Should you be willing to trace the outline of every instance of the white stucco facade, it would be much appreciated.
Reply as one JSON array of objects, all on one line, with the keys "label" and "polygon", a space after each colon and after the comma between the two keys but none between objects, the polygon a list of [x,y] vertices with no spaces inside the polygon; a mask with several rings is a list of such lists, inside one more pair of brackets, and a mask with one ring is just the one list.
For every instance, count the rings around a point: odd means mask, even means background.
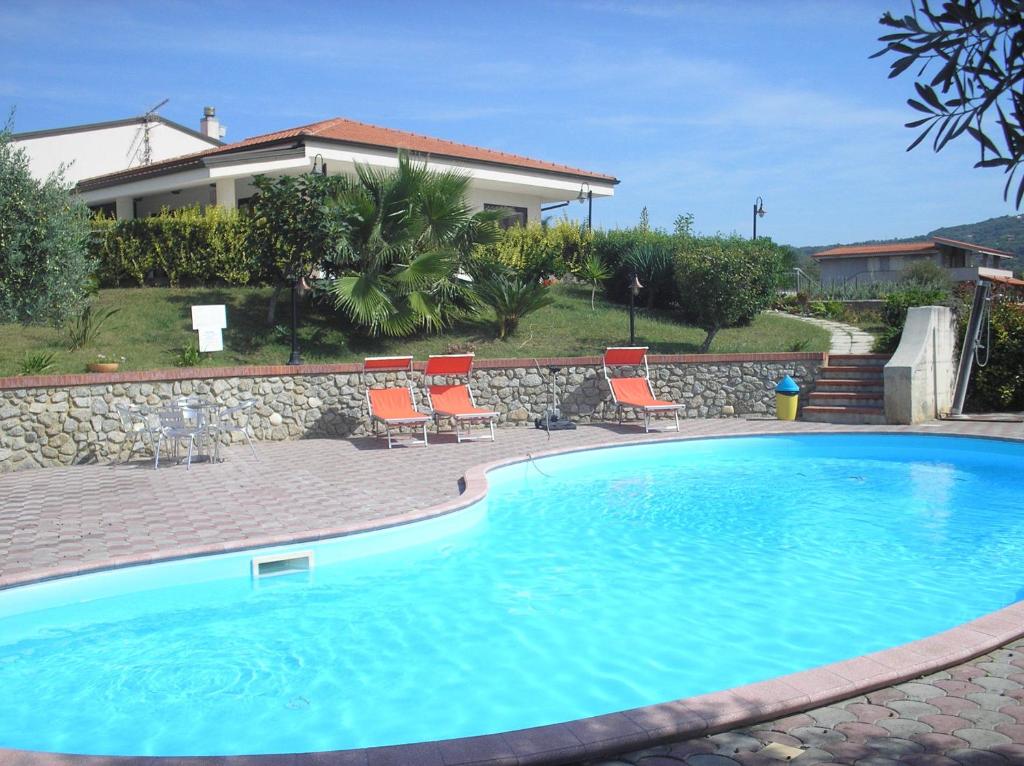
[{"label": "white stucco facade", "polygon": [[[316,162],[322,161],[330,174],[355,174],[356,164],[390,169],[398,166],[398,152],[395,148],[366,146],[302,136],[287,140],[276,139],[270,144],[245,142],[206,156],[174,159],[152,168],[89,179],[79,185],[79,196],[93,208],[104,207],[119,217],[146,216],[185,206],[217,204],[229,209],[236,207],[254,194],[253,179],[256,175],[295,175],[310,172]],[[573,199],[590,192],[595,200],[614,195],[615,179],[553,169],[516,166],[523,158],[509,157],[509,162],[478,160],[414,152],[412,157],[436,171],[452,170],[466,174],[470,179],[468,201],[475,211],[494,205],[519,209],[529,223],[540,222],[543,205]]]},{"label": "white stucco facade", "polygon": [[[27,152],[31,172],[36,178],[44,179],[64,165],[64,180],[72,184],[85,179],[140,166],[142,159],[142,118],[131,119],[51,130],[15,134],[13,143]],[[168,121],[154,119],[149,121],[150,160],[155,162],[206,150],[221,145],[220,141],[204,137],[198,133]]]}]

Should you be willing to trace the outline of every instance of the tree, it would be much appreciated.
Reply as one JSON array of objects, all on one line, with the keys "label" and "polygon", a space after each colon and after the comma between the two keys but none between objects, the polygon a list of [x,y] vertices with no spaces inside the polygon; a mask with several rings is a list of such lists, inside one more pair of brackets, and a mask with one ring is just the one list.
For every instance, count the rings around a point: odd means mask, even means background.
[{"label": "tree", "polygon": [[706,353],[718,331],[723,328],[736,326],[748,321],[770,305],[778,286],[781,267],[779,247],[766,238],[749,240],[735,236],[727,238],[718,236],[685,239],[675,259],[675,276],[679,293],[680,313],[683,320],[705,330],[707,335],[699,353]]},{"label": "tree", "polygon": [[73,196],[60,171],[40,182],[31,176],[25,151],[13,145],[10,120],[0,131],[0,322],[47,323],[58,325],[80,312],[88,298],[94,266],[86,251],[90,232],[88,208]]},{"label": "tree", "polygon": [[437,330],[475,306],[477,300],[464,276],[471,270],[470,256],[475,245],[491,243],[498,235],[497,222],[507,214],[500,210],[473,213],[466,200],[469,177],[456,172],[434,172],[412,161],[403,153],[394,172],[356,164],[356,178],[346,178],[329,205],[344,231],[338,254],[339,275],[330,288],[336,303],[354,323],[375,335],[405,336],[418,329]]},{"label": "tree", "polygon": [[592,287],[591,298],[591,306],[593,312],[595,309],[595,299],[598,286],[612,276],[613,272],[599,255],[595,253],[589,256],[579,267],[576,272],[576,276],[590,282]]},{"label": "tree", "polygon": [[256,177],[253,182],[257,189],[250,208],[252,223],[250,236],[253,247],[257,252],[264,272],[273,280],[275,287],[268,306],[267,323],[273,325],[278,296],[281,289],[293,280],[302,281],[312,277],[316,271],[330,270],[332,259],[338,251],[344,230],[341,222],[330,211],[327,204],[332,194],[343,185],[344,178],[340,176],[327,177],[312,173],[296,176]]},{"label": "tree", "polygon": [[[886,11],[879,23],[899,31],[879,37],[886,46],[872,56],[876,57],[891,53],[898,57],[890,64],[889,78],[897,77],[912,66],[920,65],[915,86],[918,97],[907,100],[909,105],[924,116],[905,124],[910,128],[924,128],[908,148],[909,152],[934,131],[933,148],[937,153],[954,139],[966,133],[979,144],[981,156],[975,167],[1002,167],[1007,176],[1003,198],[1009,199],[1011,187],[1024,158],[1024,10],[1021,0],[962,0],[943,2],[940,9],[933,8],[929,0],[921,0],[911,15],[898,18]],[[1018,209],[1024,199],[1024,173],[1020,177],[1015,197]],[[934,70],[930,80],[922,76]]]}]

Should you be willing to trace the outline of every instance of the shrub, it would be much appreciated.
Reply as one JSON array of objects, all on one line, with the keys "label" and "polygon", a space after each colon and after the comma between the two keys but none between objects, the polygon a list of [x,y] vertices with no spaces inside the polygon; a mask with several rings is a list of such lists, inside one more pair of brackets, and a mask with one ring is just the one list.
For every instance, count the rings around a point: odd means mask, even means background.
[{"label": "shrub", "polygon": [[43,375],[52,371],[55,367],[55,354],[51,352],[35,352],[33,353],[27,353],[23,358],[19,366],[18,376],[28,376]]},{"label": "shrub", "polygon": [[934,261],[926,260],[920,260],[910,265],[903,270],[900,277],[900,282],[905,285],[916,286],[944,292],[948,295],[952,289],[949,273]]},{"label": "shrub", "polygon": [[73,351],[93,344],[97,338],[103,326],[109,319],[121,310],[117,308],[101,309],[94,312],[92,305],[87,305],[67,326],[67,339],[68,349]]},{"label": "shrub", "polygon": [[505,229],[493,243],[477,247],[474,254],[477,259],[498,264],[514,271],[527,283],[549,276],[562,277],[566,274],[576,272],[594,251],[594,233],[568,221],[562,221],[554,226],[545,227],[538,224],[524,227],[516,226]]},{"label": "shrub", "polygon": [[648,308],[666,308],[678,300],[676,286],[672,276],[672,262],[681,242],[689,238],[688,234],[671,235],[659,230],[647,230],[639,226],[634,228],[596,232],[594,242],[594,251],[612,271],[612,275],[604,284],[606,295],[610,300],[621,303],[628,303],[632,275],[636,273],[644,288],[642,294]]},{"label": "shrub", "polygon": [[121,220],[98,218],[92,222],[91,251],[98,264],[97,276],[102,286],[157,284],[165,280],[172,286],[190,285],[234,284],[243,285],[264,281],[265,274],[259,260],[259,251],[254,245],[252,219],[237,211],[227,211],[218,206],[210,206],[203,210],[192,206],[141,219]]},{"label": "shrub", "polygon": [[809,302],[809,311],[812,316],[820,317],[836,321],[840,321],[844,319],[846,315],[846,309],[845,305],[842,301],[834,299],[829,299],[825,300],[817,300]]},{"label": "shrub", "polygon": [[0,322],[47,323],[58,325],[79,310],[87,298],[94,266],[86,251],[89,232],[87,208],[73,197],[59,171],[40,183],[30,175],[26,152],[12,144],[9,124],[0,130]]},{"label": "shrub", "polygon": [[[1024,304],[1010,301],[1006,296],[996,296],[991,303],[990,333],[982,338],[989,343],[987,364],[983,367],[976,367],[972,375],[967,400],[974,411],[996,410],[1009,411],[1024,411],[1024,316]],[[961,339],[966,329],[967,312],[961,312]]]},{"label": "shrub", "polygon": [[948,303],[950,297],[948,289],[910,285],[887,295],[881,311],[881,319],[885,328],[873,345],[873,351],[880,353],[893,353],[899,344],[908,309],[915,306],[942,305]]},{"label": "shrub", "polygon": [[549,288],[536,281],[524,281],[520,276],[513,276],[496,271],[478,283],[476,289],[480,302],[494,310],[497,322],[498,336],[502,340],[515,331],[521,319],[531,313],[554,302],[549,293]]},{"label": "shrub", "polygon": [[775,295],[780,277],[782,258],[778,247],[766,237],[751,241],[736,236],[685,238],[675,261],[675,278],[679,293],[679,313],[684,320],[706,331],[707,335],[699,352],[706,354],[718,330],[747,323],[755,316],[770,305]]}]

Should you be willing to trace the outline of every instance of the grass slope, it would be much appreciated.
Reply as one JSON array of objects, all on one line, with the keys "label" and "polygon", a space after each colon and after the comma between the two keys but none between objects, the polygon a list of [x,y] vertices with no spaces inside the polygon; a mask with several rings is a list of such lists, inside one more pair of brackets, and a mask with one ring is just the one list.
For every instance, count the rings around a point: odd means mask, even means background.
[{"label": "grass slope", "polygon": [[[67,350],[64,332],[49,327],[0,325],[0,376],[17,375],[26,353],[53,352],[55,366],[51,373],[79,373],[100,354],[126,357],[122,370],[142,370],[175,367],[184,344],[197,338],[191,328],[190,305],[226,303],[229,326],[225,333],[225,351],[203,355],[203,366],[283,364],[289,358],[290,342],[288,331],[290,309],[285,292],[278,307],[276,328],[264,324],[270,288],[187,289],[133,288],[101,290],[96,305],[121,309],[104,326],[94,346],[73,352]],[[363,337],[345,328],[338,314],[306,305],[303,309],[299,337],[303,362],[359,362],[364,356],[410,354],[423,360],[428,354],[470,349],[480,358],[493,358],[598,355],[608,346],[628,343],[628,312],[621,306],[599,301],[596,310],[590,311],[588,288],[562,284],[554,288],[555,303],[525,318],[516,333],[505,341],[496,340],[492,321],[467,322],[440,335],[396,339]],[[748,327],[720,331],[711,348],[712,353],[827,350],[829,335],[821,329],[794,319],[762,314]],[[704,331],[674,322],[668,314],[637,312],[636,341],[662,353],[695,353],[703,339]]]}]

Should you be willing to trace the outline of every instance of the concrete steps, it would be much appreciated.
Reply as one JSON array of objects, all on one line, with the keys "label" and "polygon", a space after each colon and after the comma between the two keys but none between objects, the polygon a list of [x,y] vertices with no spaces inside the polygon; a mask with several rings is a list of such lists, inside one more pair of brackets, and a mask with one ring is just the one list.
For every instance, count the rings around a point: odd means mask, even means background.
[{"label": "concrete steps", "polygon": [[800,416],[804,421],[844,424],[885,424],[883,369],[890,356],[883,354],[831,354],[827,366],[822,367],[814,390],[809,395],[807,405],[802,408]]}]

